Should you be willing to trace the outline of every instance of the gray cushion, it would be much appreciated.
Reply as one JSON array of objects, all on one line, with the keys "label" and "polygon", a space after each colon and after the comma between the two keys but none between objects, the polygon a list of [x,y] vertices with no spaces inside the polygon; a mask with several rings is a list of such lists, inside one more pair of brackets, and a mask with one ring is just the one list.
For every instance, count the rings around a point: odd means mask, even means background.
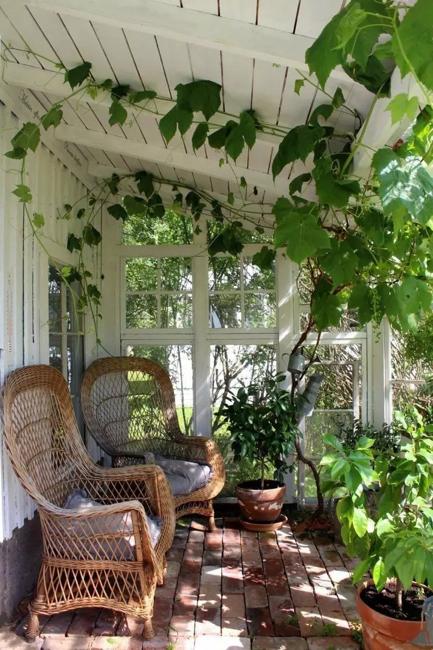
[{"label": "gray cushion", "polygon": [[212,476],[212,471],[209,465],[184,460],[170,459],[155,454],[155,463],[162,468],[171,487],[174,496],[187,495],[203,487],[208,483]]},{"label": "gray cushion", "polygon": [[[133,534],[133,527],[130,513],[120,514],[109,515],[100,519],[94,519],[92,523],[93,531],[98,534],[122,534],[125,541],[131,546],[135,546],[135,540]],[[104,505],[99,502],[92,500],[88,495],[85,490],[79,489],[74,489],[67,497],[64,504],[64,508],[69,509],[75,509],[81,511],[90,509],[95,506],[99,506]],[[153,547],[155,547],[160,538],[162,521],[161,518],[145,514]]]}]

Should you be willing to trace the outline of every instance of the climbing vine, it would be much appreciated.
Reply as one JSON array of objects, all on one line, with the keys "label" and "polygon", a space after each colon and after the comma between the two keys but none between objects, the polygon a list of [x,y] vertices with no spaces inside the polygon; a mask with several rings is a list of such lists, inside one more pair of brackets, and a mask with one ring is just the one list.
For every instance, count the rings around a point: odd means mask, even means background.
[{"label": "climbing vine", "polygon": [[[176,135],[192,131],[192,148],[208,147],[221,151],[220,165],[232,165],[246,149],[252,149],[260,133],[280,138],[272,163],[272,177],[287,174],[290,164],[305,163],[305,172],[287,182],[287,192],[272,205],[264,205],[260,218],[251,208],[257,189],[248,185],[244,177],[234,177],[240,188],[240,199],[230,192],[220,201],[204,190],[166,178],[157,178],[145,170],[126,177],[136,185],[133,193],[124,194],[121,188],[125,178],[117,175],[99,182],[88,193],[86,207],[65,206],[65,218],[81,222],[80,233],[70,232],[66,247],[78,256],[78,264],[60,269],[64,282],[78,281],[83,286],[77,309],[90,310],[97,324],[100,300],[98,285],[85,263],[85,251],[99,245],[102,237],[95,224],[97,214],[123,221],[139,214],[148,219],[163,219],[168,207],[190,212],[198,229],[201,215],[206,213],[223,225],[219,233],[209,244],[210,255],[223,252],[235,255],[241,252],[245,222],[260,232],[267,227],[266,217],[273,216],[273,245],[265,245],[253,260],[262,267],[271,266],[277,248],[283,248],[290,259],[308,270],[310,281],[310,315],[296,347],[301,346],[311,331],[321,332],[338,325],[346,309],[350,309],[361,326],[372,321],[379,323],[385,316],[398,331],[412,329],[432,305],[433,241],[433,178],[429,168],[433,160],[433,67],[433,8],[431,0],[418,0],[412,4],[390,0],[352,0],[327,25],[305,55],[311,76],[300,73],[292,92],[301,93],[304,85],[312,84],[327,96],[327,101],[316,108],[303,124],[288,128],[263,122],[256,111],[250,108],[236,115],[223,112],[220,84],[201,79],[177,86],[174,104],[167,110],[167,99],[148,88],[135,89],[108,79],[101,82],[93,78],[91,61],[67,70],[58,62],[70,91],[67,97],[54,103],[38,122],[26,122],[14,136],[6,156],[20,161],[20,180],[13,192],[24,205],[25,213],[36,237],[43,242],[44,215],[32,212],[32,192],[26,181],[26,160],[39,146],[42,131],[59,126],[63,119],[63,104],[74,97],[107,98],[110,124],[122,126],[135,112],[148,112],[159,118],[159,130],[167,143]],[[390,95],[391,77],[396,67],[403,78],[410,74],[417,85],[417,96],[400,93],[388,102],[389,119],[394,123],[407,118],[413,126],[402,139],[392,145],[373,150],[363,142],[377,99]],[[341,87],[330,95],[325,84],[335,67],[342,66],[348,76],[374,94],[370,114],[362,116],[347,106]],[[340,133],[331,120],[336,111],[347,111],[353,116],[353,131]],[[368,151],[372,161],[367,174],[358,177],[353,159],[362,150]],[[163,184],[172,187],[172,199],[163,201],[160,191]],[[313,189],[314,200],[305,198],[305,188]]]}]

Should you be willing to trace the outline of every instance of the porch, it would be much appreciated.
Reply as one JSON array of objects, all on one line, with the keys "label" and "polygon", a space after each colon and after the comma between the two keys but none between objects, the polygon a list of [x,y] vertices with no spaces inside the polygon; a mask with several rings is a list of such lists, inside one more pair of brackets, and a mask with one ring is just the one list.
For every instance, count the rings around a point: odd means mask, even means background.
[{"label": "porch", "polygon": [[354,564],[342,547],[326,534],[295,533],[288,524],[275,533],[255,533],[239,529],[237,518],[219,517],[217,521],[218,530],[211,533],[199,530],[196,521],[192,526],[186,521],[178,525],[173,545],[168,555],[168,570],[164,585],[157,588],[153,621],[156,637],[148,642],[140,639],[140,628],[134,630],[136,637],[131,639],[125,618],[107,610],[87,609],[53,616],[42,621],[40,638],[30,645],[20,638],[25,632],[25,618],[10,632],[3,631],[4,638],[8,638],[8,648],[40,648],[44,650],[194,650],[353,650],[360,647],[358,618],[355,606],[355,591],[351,579],[351,570]]}]

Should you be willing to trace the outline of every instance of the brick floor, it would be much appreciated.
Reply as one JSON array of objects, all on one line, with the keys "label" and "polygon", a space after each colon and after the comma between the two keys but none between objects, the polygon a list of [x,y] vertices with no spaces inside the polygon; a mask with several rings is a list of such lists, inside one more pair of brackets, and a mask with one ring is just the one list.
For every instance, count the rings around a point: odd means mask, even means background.
[{"label": "brick floor", "polygon": [[218,531],[209,533],[184,525],[178,527],[169,555],[166,582],[156,591],[154,620],[155,638],[149,642],[139,638],[141,627],[135,627],[133,639],[124,617],[108,610],[87,609],[43,619],[40,636],[34,644],[25,644],[22,638],[26,622],[20,621],[15,629],[0,628],[0,648],[34,648],[38,650],[317,650],[354,650],[360,647],[351,635],[351,623],[356,622],[355,591],[351,583],[352,560],[345,555],[343,548],[324,535],[294,534],[289,525],[274,533],[260,535],[242,530],[235,519],[220,520]]}]

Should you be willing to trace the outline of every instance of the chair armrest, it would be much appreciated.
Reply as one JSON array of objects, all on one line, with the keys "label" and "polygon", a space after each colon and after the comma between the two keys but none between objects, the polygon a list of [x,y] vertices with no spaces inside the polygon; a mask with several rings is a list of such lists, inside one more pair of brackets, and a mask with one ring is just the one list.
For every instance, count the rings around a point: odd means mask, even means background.
[{"label": "chair armrest", "polygon": [[139,501],[132,500],[109,505],[93,506],[84,510],[52,507],[39,507],[45,555],[60,559],[72,559],[84,561],[135,562],[146,562],[157,568],[157,563],[143,506]]},{"label": "chair armrest", "polygon": [[94,464],[91,469],[91,476],[86,488],[92,498],[115,502],[127,499],[136,499],[154,514],[162,518],[161,540],[166,539],[170,547],[174,536],[175,524],[175,508],[174,501],[170,486],[162,469],[155,465],[143,465],[127,466],[116,468],[104,468]]},{"label": "chair armrest", "polygon": [[203,463],[210,465],[214,473],[216,473],[224,479],[225,473],[224,461],[218,445],[214,439],[202,436],[183,436],[176,439],[178,444],[188,449],[187,459],[190,460]]}]

